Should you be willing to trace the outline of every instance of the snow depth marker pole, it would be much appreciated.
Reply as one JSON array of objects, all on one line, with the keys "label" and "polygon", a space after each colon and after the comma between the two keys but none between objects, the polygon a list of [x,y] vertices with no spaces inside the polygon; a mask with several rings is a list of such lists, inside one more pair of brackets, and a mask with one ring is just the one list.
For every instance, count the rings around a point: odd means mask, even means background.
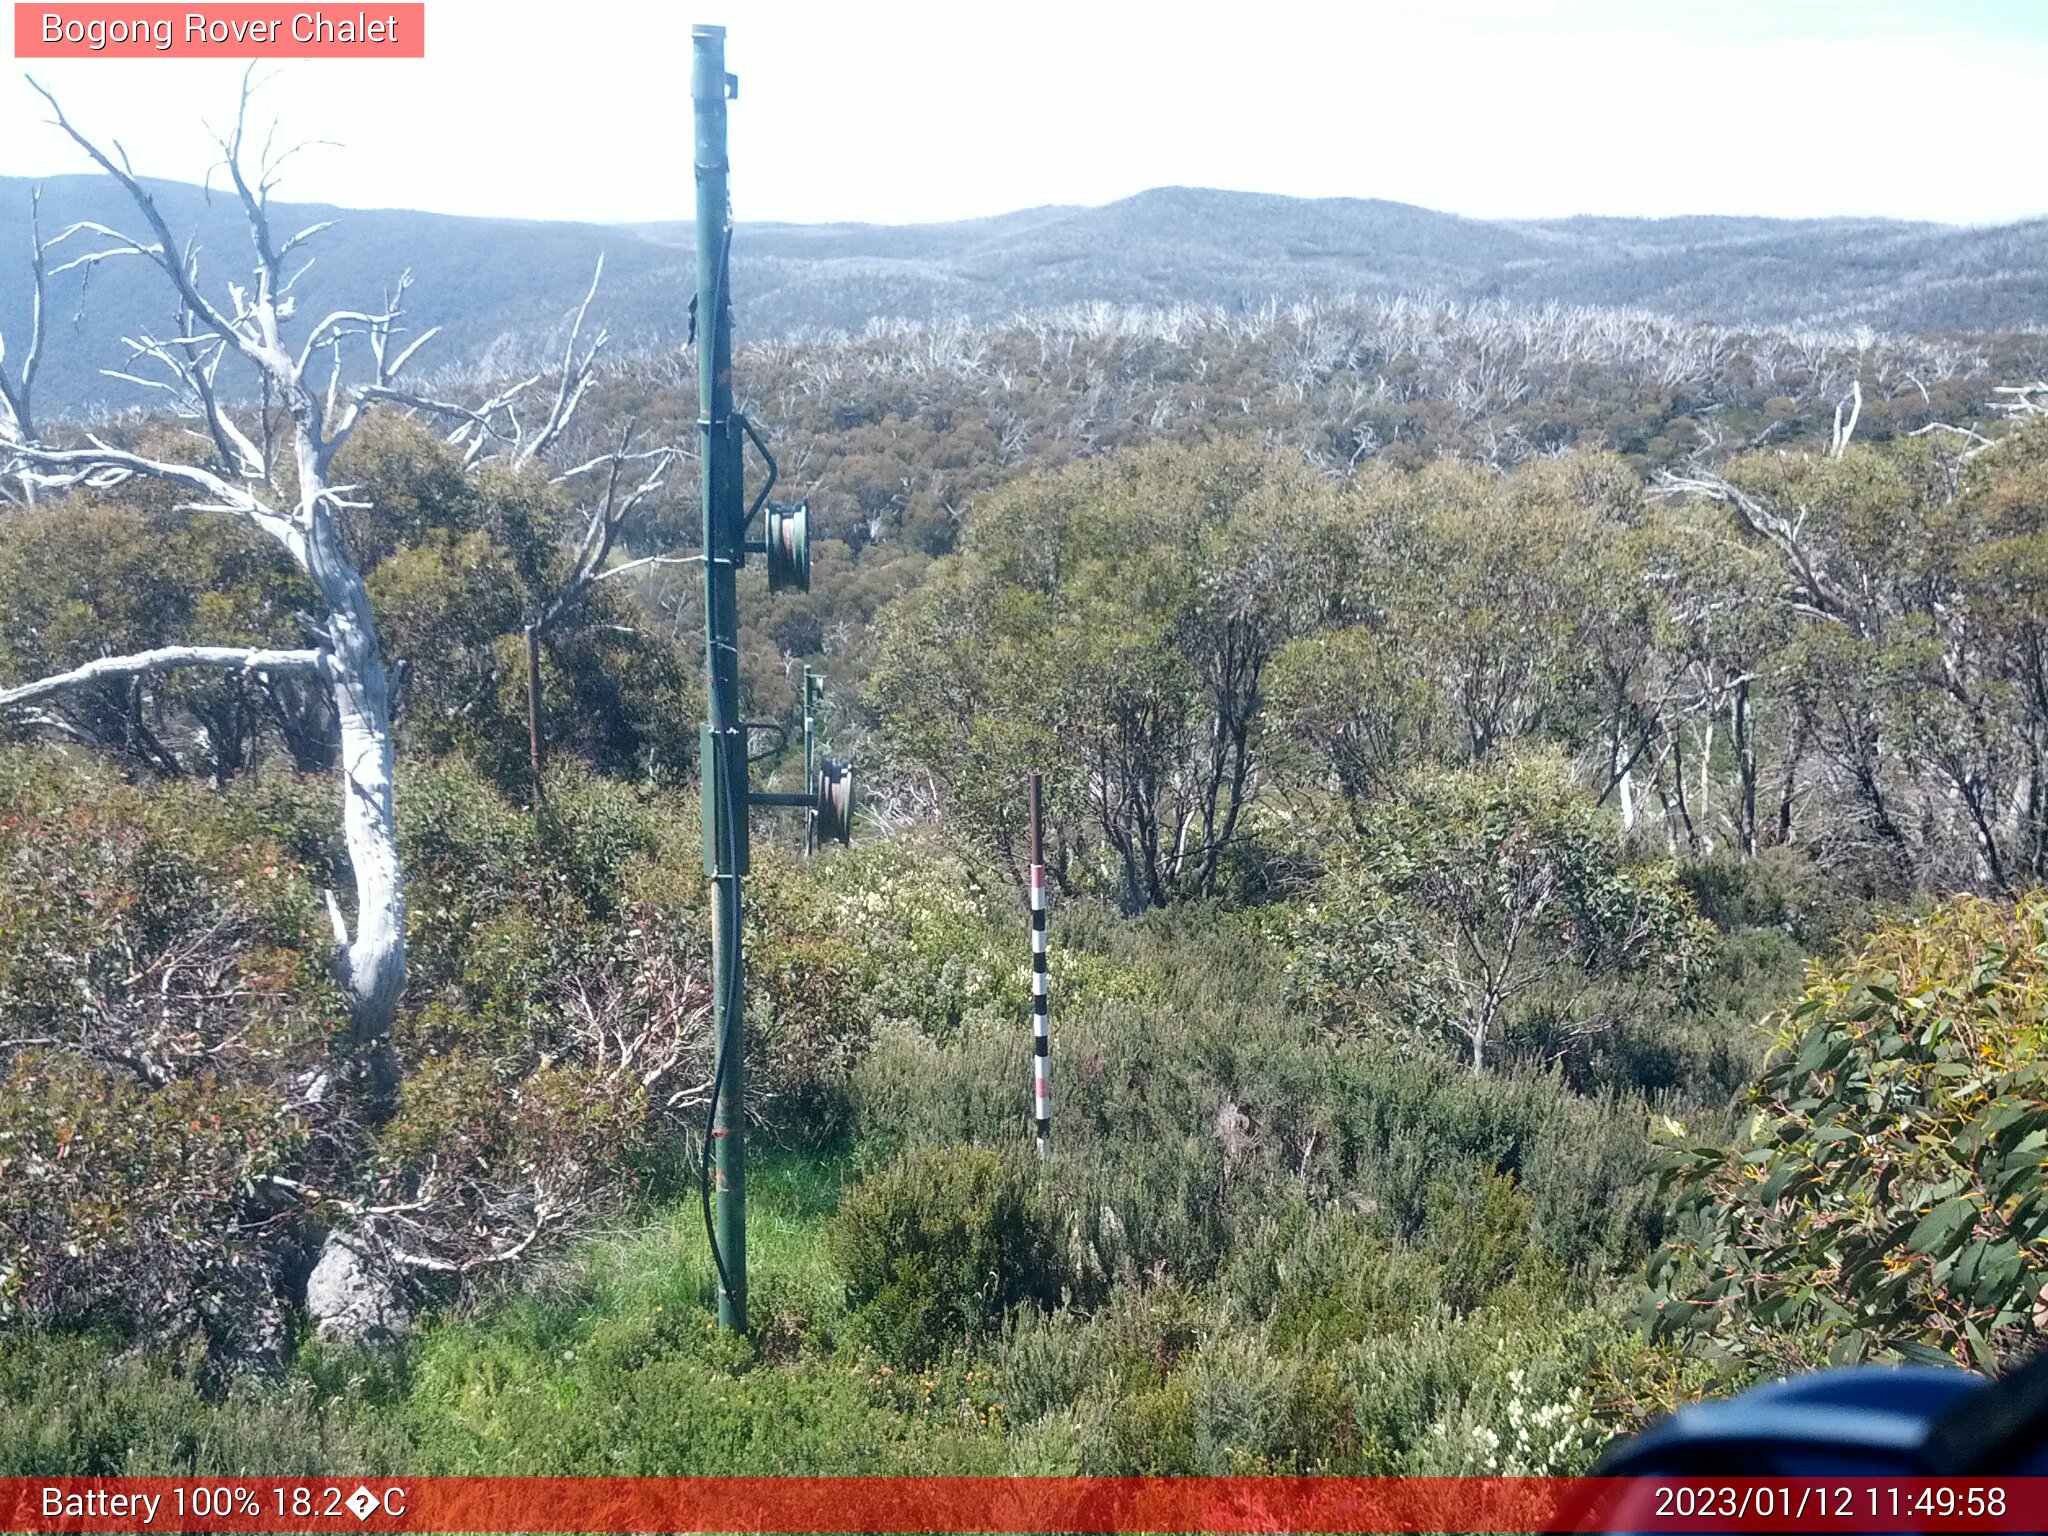
[{"label": "snow depth marker pole", "polygon": [[1046,895],[1043,850],[1042,774],[1034,770],[1030,775],[1030,817],[1031,839],[1030,889],[1033,1009],[1033,1100],[1037,1150],[1041,1159],[1050,1155],[1050,1108],[1048,960]]}]

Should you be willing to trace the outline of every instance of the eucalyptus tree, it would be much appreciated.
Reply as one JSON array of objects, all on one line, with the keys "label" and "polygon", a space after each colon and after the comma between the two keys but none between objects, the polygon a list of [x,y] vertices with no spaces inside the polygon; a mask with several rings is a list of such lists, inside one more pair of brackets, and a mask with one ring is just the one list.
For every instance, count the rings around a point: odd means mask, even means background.
[{"label": "eucalyptus tree", "polygon": [[1055,848],[1069,850],[1132,910],[1214,892],[1262,783],[1259,731],[1269,667],[1284,644],[1326,618],[1342,587],[1346,557],[1333,514],[1333,490],[1301,460],[1243,445],[1130,451],[1017,484],[983,502],[967,521],[960,550],[888,613],[872,691],[903,768],[931,774],[947,807],[996,850],[1014,855],[1018,774],[1035,765],[1048,771]]},{"label": "eucalyptus tree", "polygon": [[1346,1033],[1387,1035],[1423,1047],[1450,1043],[1476,1075],[1510,1055],[1556,1060],[1627,1019],[1652,1017],[1668,1006],[1701,957],[1705,933],[1672,863],[1645,861],[1627,847],[1617,823],[1583,793],[1561,757],[1516,748],[1477,768],[1423,768],[1370,810],[1361,836],[1337,850],[1320,891],[1295,914],[1292,985],[1332,1026]]},{"label": "eucalyptus tree", "polygon": [[1907,885],[2012,890],[2048,872],[2048,697],[2040,658],[2048,646],[2041,571],[2048,556],[2048,523],[2041,514],[2048,432],[2027,423],[1967,447],[1945,436],[1860,448],[1844,441],[1829,455],[1745,456],[1720,469],[1666,477],[1667,492],[1714,500],[1731,509],[1738,532],[1777,570],[1768,604],[1783,634],[1785,689],[1811,730],[1835,823],[1817,828],[1820,838],[1881,849],[1896,881]]}]

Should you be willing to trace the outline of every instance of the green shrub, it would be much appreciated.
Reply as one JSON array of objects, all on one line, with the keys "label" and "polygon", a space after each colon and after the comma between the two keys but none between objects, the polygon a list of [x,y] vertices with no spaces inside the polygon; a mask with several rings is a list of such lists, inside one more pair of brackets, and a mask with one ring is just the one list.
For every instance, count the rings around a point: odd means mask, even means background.
[{"label": "green shrub", "polygon": [[1627,1016],[1579,1057],[1564,1064],[1567,1075],[1579,1092],[1643,1094],[1672,1114],[1721,1111],[1754,1079],[1771,1044],[1766,1019],[1798,998],[1811,952],[1799,937],[1779,926],[1760,926],[1719,933],[1691,985],[1668,1012]]},{"label": "green shrub", "polygon": [[1423,1247],[1438,1264],[1442,1278],[1442,1302],[1456,1315],[1475,1310],[1525,1268],[1538,1253],[1531,1240],[1529,1202],[1513,1178],[1481,1165],[1466,1177],[1437,1184],[1429,1193]]},{"label": "green shrub", "polygon": [[309,1144],[297,1080],[330,1065],[343,1009],[328,972],[325,923],[297,865],[278,843],[249,835],[213,794],[184,784],[147,792],[26,750],[0,755],[0,1211],[0,1324],[65,1324],[97,1319],[169,1333],[198,1329],[228,1341],[275,1313],[272,1284],[291,1259],[291,1234],[274,1220],[283,1201],[272,1176],[326,1177],[334,1151]]},{"label": "green shrub", "polygon": [[1299,913],[1292,934],[1292,983],[1296,995],[1334,1028],[1412,1046],[1454,1050],[1477,1074],[1502,1058],[1547,1063],[1577,1052],[1624,1020],[1660,1017],[1695,971],[1708,935],[1671,865],[1638,860],[1626,847],[1618,824],[1580,792],[1564,762],[1550,755],[1508,755],[1479,768],[1422,772],[1368,813],[1365,835],[1338,858],[1316,899]]},{"label": "green shrub", "polygon": [[1839,1361],[1877,1356],[1967,1363],[1987,1370],[2039,1346],[2048,1281],[2048,1188],[2042,1147],[2048,1142],[2048,896],[2030,895],[2016,907],[1959,897],[1917,922],[1884,924],[1846,960],[1814,967],[1804,998],[1781,1018],[1774,1049],[1749,1098],[1749,1122],[1733,1147],[1683,1143],[1673,1151],[1673,1190],[1687,1223],[1652,1265],[1647,1317],[1660,1334],[1707,1339],[1732,1352],[1801,1364],[1819,1347]]},{"label": "green shrub", "polygon": [[0,1082],[0,1323],[66,1324],[98,1318],[172,1334],[202,1327],[224,1337],[271,1302],[271,1283],[285,1256],[265,1220],[277,1207],[265,1201],[270,1176],[298,1172],[304,1129],[277,1090],[202,1073],[154,1086],[66,1052],[35,1052],[18,1056]]},{"label": "green shrub", "polygon": [[1279,1221],[1234,1250],[1219,1277],[1219,1287],[1243,1316],[1263,1321],[1274,1349],[1322,1355],[1337,1352],[1357,1340],[1400,1331],[1438,1306],[1446,1282],[1439,1265],[1417,1249],[1390,1237],[1387,1223],[1344,1207],[1314,1211],[1301,1220]]},{"label": "green shrub", "polygon": [[[397,801],[399,832],[406,875],[408,915],[408,997],[418,1004],[464,979],[479,930],[503,913],[542,904],[543,881],[532,818],[508,805],[495,787],[459,759],[404,763]],[[507,955],[493,955],[489,975],[502,975]]]},{"label": "green shrub", "polygon": [[[1482,1079],[1448,1061],[1336,1036],[1274,996],[1271,959],[1244,924],[1217,931],[1177,911],[1157,914],[1162,936],[1126,935],[1104,963],[1123,968],[1147,953],[1158,983],[1148,996],[1053,1008],[1054,1153],[1047,1184],[1068,1283],[1085,1303],[1100,1284],[1152,1274],[1209,1275],[1282,1206],[1355,1207],[1372,1212],[1390,1236],[1412,1238],[1424,1229],[1432,1187],[1470,1178],[1476,1164],[1513,1176],[1528,1205],[1531,1235],[1552,1261],[1570,1270],[1638,1263],[1658,1235],[1647,1105],[1621,1096],[1582,1097],[1555,1074],[1513,1068]],[[947,1046],[896,1031],[883,1034],[852,1075],[855,1157],[866,1166],[909,1148],[1004,1141],[1028,1125],[1030,1064],[1027,1014],[1006,1032],[971,1035]]]},{"label": "green shrub", "polygon": [[[331,842],[333,782],[260,772],[218,793],[187,782],[140,786],[24,748],[0,753],[0,1215],[0,1325],[105,1320],[169,1335],[201,1330],[230,1353],[274,1356],[289,1337],[285,1297],[340,1201],[405,1207],[403,1230],[386,1229],[412,1257],[461,1266],[516,1248],[535,1258],[659,1170],[675,1166],[701,1126],[711,1051],[709,954],[697,840],[661,797],[558,763],[542,814],[516,809],[466,763],[405,761],[398,799],[408,879],[411,978],[390,1042],[402,1085],[392,1114],[363,1124],[347,1091],[348,1042],[319,886],[342,877]],[[770,1127],[823,1137],[845,1124],[845,1079],[866,1038],[852,951],[767,880],[755,915],[748,1061],[754,1108]]]},{"label": "green shrub", "polygon": [[856,1330],[886,1358],[900,1365],[921,1365],[956,1343],[985,1336],[1019,1305],[1050,1305],[1059,1298],[1052,1237],[1024,1167],[986,1148],[960,1147],[915,1152],[856,1185],[841,1205],[833,1233],[834,1253],[846,1277],[848,1300]]},{"label": "green shrub", "polygon": [[865,996],[863,946],[843,932],[824,910],[802,867],[766,848],[756,854],[746,910],[747,982],[749,989],[749,1093],[778,1135],[814,1148],[834,1143],[844,1132],[849,1119],[848,1078],[869,1047],[873,1027]]},{"label": "green shrub", "polygon": [[1197,1465],[1212,1475],[1322,1472],[1344,1464],[1355,1447],[1355,1428],[1347,1389],[1333,1363],[1303,1354],[1271,1350],[1258,1330],[1224,1332],[1207,1342],[1188,1369],[1191,1426]]},{"label": "green shrub", "polygon": [[276,1382],[246,1376],[219,1393],[207,1390],[205,1373],[176,1353],[137,1350],[124,1339],[102,1333],[31,1335],[12,1337],[0,1352],[0,1476],[151,1476],[188,1475],[369,1476],[406,1467],[411,1450],[403,1424],[381,1409],[393,1398],[393,1371],[387,1363],[361,1355],[334,1362],[336,1368]]},{"label": "green shrub", "polygon": [[[1606,1439],[1596,1383],[1639,1372],[1645,1354],[1616,1299],[1600,1300],[1537,1264],[1489,1290],[1482,1304],[1460,1315],[1443,1301],[1460,1255],[1452,1243],[1448,1260],[1392,1244],[1353,1214],[1318,1213],[1301,1223],[1284,1223],[1234,1258],[1216,1287],[1120,1285],[1092,1315],[1070,1309],[1019,1319],[996,1356],[1004,1403],[1019,1424],[1017,1458],[1035,1469],[1117,1474],[1246,1472],[1369,1475],[1584,1471]],[[1079,1425],[1104,1427],[1094,1446],[1072,1444]]]},{"label": "green shrub", "polygon": [[1873,902],[1846,887],[1837,871],[1819,869],[1811,852],[1796,846],[1773,846],[1747,856],[1723,850],[1684,865],[1679,875],[1705,918],[1725,933],[1754,928],[1777,929],[1810,951],[1869,926]]},{"label": "green shrub", "polygon": [[997,922],[996,904],[959,859],[932,847],[891,842],[866,846],[821,862],[813,878],[825,920],[855,947],[860,993],[876,1027],[913,1029],[935,1040],[951,1040],[966,1030],[1029,1006],[1021,975],[1028,967],[1021,902],[1006,929]]},{"label": "green shrub", "polygon": [[1007,1411],[1021,1424],[1092,1395],[1118,1396],[1157,1388],[1178,1370],[1219,1322],[1215,1299],[1188,1284],[1167,1278],[1150,1283],[1119,1286],[1092,1312],[1066,1306],[1048,1313],[1018,1313],[996,1356]]},{"label": "green shrub", "polygon": [[1591,1381],[1615,1360],[1632,1361],[1637,1347],[1617,1308],[1564,1306],[1555,1289],[1514,1286],[1464,1319],[1440,1312],[1419,1317],[1399,1331],[1360,1341],[1348,1351],[1342,1367],[1357,1418],[1360,1452],[1355,1471],[1367,1475],[1573,1475],[1588,1472],[1611,1435],[1597,1408]]}]

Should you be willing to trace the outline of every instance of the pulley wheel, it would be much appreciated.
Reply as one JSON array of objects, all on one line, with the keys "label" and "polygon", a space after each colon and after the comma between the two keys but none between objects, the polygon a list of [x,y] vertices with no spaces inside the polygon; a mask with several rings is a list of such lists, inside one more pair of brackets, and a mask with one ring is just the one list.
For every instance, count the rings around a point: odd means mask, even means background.
[{"label": "pulley wheel", "polygon": [[810,561],[807,501],[790,505],[770,503],[766,509],[765,537],[770,592],[790,591],[808,592],[810,588]]},{"label": "pulley wheel", "polygon": [[849,844],[853,809],[854,773],[852,764],[827,759],[821,763],[815,788],[815,828],[818,841],[835,840],[843,845]]}]

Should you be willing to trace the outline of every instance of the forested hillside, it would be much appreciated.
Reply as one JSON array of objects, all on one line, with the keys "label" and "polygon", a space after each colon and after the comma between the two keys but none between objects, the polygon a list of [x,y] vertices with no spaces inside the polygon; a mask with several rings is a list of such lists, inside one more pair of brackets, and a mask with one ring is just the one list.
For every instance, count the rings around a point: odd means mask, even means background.
[{"label": "forested hillside", "polygon": [[[435,312],[431,287],[347,321],[366,383],[326,386],[318,316],[179,279],[153,271],[271,391],[232,395],[175,347],[154,354],[188,411],[0,422],[0,1472],[1568,1472],[1672,1404],[1823,1360],[1937,1358],[1994,1370],[2040,1345],[2048,1260],[2042,897],[2048,851],[2048,399],[2024,315],[1976,336],[1722,326],[1619,308],[1406,296],[1046,310],[990,323],[909,322],[755,339],[736,358],[742,405],[813,512],[812,590],[770,592],[758,560],[741,573],[742,677],[762,783],[795,787],[801,669],[825,673],[824,740],[864,784],[854,844],[804,857],[799,823],[759,811],[748,897],[754,1328],[720,1334],[698,1191],[711,1077],[709,921],[697,792],[703,591],[696,539],[694,353],[619,345],[652,266],[559,293],[537,378],[491,367],[407,383],[393,359]],[[1051,1156],[1032,1156],[1023,776],[1046,775],[1056,1110]],[[1481,227],[1502,251],[1556,242],[1669,249],[1662,230]]]},{"label": "forested hillside", "polygon": [[[874,320],[1002,322],[1021,312],[1097,303],[1215,308],[1232,317],[1303,299],[1415,296],[1451,301],[1637,308],[1678,320],[1738,326],[1955,334],[2048,329],[2048,274],[2041,223],[1975,229],[1884,220],[1604,219],[1498,223],[1373,199],[1308,200],[1191,188],[1159,188],[1098,208],[1049,207],[950,224],[907,226],[740,223],[734,240],[741,335],[863,330]],[[308,312],[378,292],[408,268],[442,333],[433,362],[463,371],[506,371],[551,356],[548,328],[584,288],[600,256],[607,262],[608,323],[624,349],[673,347],[682,337],[693,278],[687,224],[609,227],[276,203],[280,234],[331,222],[296,293]],[[44,392],[52,410],[138,403],[145,393],[100,371],[118,365],[121,339],[166,321],[147,272],[119,259],[62,277],[56,307],[73,342],[50,357]],[[246,267],[247,236],[232,200],[173,182],[148,183],[169,218],[223,272]],[[41,215],[46,236],[82,220],[119,224],[120,192],[100,178],[73,175],[44,182]],[[0,274],[25,271],[34,182],[0,177]],[[0,329],[26,334],[27,288],[0,280]],[[63,250],[62,259],[87,253],[88,240]]]}]

